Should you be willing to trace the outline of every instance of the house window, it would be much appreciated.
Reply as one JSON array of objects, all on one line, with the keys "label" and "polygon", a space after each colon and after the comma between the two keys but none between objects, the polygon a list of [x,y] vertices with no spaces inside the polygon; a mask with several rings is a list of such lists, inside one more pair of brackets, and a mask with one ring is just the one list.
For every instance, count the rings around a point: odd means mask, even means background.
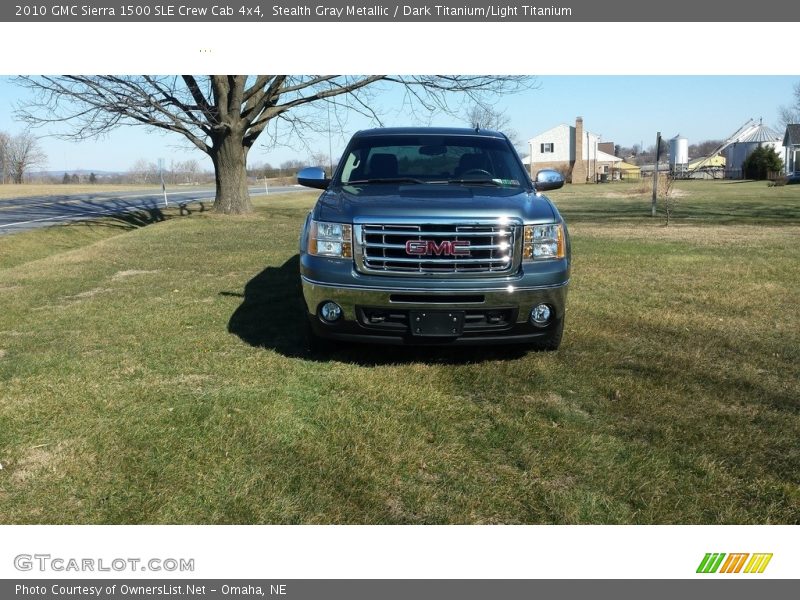
[{"label": "house window", "polygon": [[542,154],[547,153],[553,153],[554,151],[554,143],[541,143],[540,146],[540,151]]}]

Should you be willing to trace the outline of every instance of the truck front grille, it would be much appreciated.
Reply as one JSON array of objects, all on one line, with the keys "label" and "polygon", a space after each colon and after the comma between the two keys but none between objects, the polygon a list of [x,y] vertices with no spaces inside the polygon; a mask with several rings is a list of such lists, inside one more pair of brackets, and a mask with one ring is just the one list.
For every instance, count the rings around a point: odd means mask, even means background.
[{"label": "truck front grille", "polygon": [[516,225],[511,223],[471,224],[364,224],[356,226],[356,260],[359,270],[365,273],[414,275],[418,274],[471,275],[491,275],[509,273],[514,267]]}]

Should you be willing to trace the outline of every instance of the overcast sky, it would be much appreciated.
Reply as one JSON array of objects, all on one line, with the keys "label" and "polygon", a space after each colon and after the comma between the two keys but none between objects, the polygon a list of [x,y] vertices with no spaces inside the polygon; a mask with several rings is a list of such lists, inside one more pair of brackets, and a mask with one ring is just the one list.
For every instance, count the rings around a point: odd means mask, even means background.
[{"label": "overcast sky", "polygon": [[[498,99],[497,108],[505,111],[520,139],[525,140],[560,123],[574,124],[575,116],[583,116],[586,128],[604,140],[627,146],[643,142],[645,147],[653,144],[659,129],[665,138],[680,134],[688,139],[690,144],[710,139],[725,139],[750,118],[762,118],[766,124],[778,128],[778,106],[791,102],[793,87],[800,77],[778,76],[576,76],[540,76],[537,88]],[[50,137],[42,137],[41,144],[48,157],[48,170],[73,170],[125,171],[140,157],[155,162],[160,156],[168,161],[195,158],[210,170],[210,161],[175,134],[163,134],[141,127],[122,127],[104,139],[70,143]],[[436,115],[422,123],[423,114],[413,121],[401,107],[402,99],[400,92],[387,88],[375,98],[385,126],[426,124],[461,126],[467,124],[444,114]],[[24,127],[13,119],[14,106],[25,99],[27,92],[15,86],[9,78],[0,76],[0,131],[15,134]],[[296,140],[289,146],[267,147],[265,139],[250,152],[250,164],[268,162],[274,166],[290,158],[306,158],[310,151]],[[359,129],[378,125],[358,115],[351,115],[343,126],[333,123],[330,140],[334,156],[338,156],[352,133]],[[308,144],[312,150],[328,154],[329,137],[309,135]],[[49,131],[40,129],[37,135],[45,135]]]}]

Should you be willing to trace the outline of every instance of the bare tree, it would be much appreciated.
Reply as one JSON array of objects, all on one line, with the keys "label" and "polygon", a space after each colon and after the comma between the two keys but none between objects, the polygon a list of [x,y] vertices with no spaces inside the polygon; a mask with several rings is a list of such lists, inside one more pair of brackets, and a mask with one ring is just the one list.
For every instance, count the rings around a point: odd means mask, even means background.
[{"label": "bare tree", "polygon": [[158,173],[156,163],[148,163],[146,159],[140,157],[134,164],[129,171],[130,178],[134,183],[141,184],[155,183]]},{"label": "bare tree", "polygon": [[34,92],[34,100],[18,107],[16,115],[32,126],[68,122],[70,127],[61,137],[72,139],[83,139],[103,134],[120,125],[137,124],[180,134],[210,157],[214,165],[216,184],[215,211],[223,213],[245,213],[252,210],[247,187],[246,165],[248,152],[268,126],[276,126],[272,134],[278,136],[278,123],[300,132],[319,126],[321,114],[314,108],[330,108],[333,113],[342,110],[354,110],[379,120],[372,90],[381,82],[403,86],[407,103],[428,110],[453,110],[451,92],[456,92],[461,100],[483,103],[495,95],[528,87],[529,78],[514,76],[401,76],[273,75],[143,76],[46,76],[17,78],[18,83]]},{"label": "bare tree", "polygon": [[675,180],[671,175],[667,175],[660,178],[658,184],[658,194],[662,199],[665,218],[665,226],[669,226],[677,204],[677,199],[673,189]]},{"label": "bare tree", "polygon": [[786,125],[800,123],[800,81],[794,85],[792,104],[779,107],[779,116],[781,124],[785,130]]},{"label": "bare tree", "polygon": [[325,171],[329,171],[333,164],[331,159],[326,152],[318,151],[314,151],[309,154],[308,162],[310,165],[322,167]]},{"label": "bare tree", "polygon": [[184,178],[184,182],[187,183],[193,184],[197,182],[198,175],[200,171],[200,165],[198,161],[194,159],[190,159],[181,163],[182,171]]},{"label": "bare tree", "polygon": [[[199,163],[195,159],[190,159],[185,161],[179,161],[171,160],[169,168],[164,170],[164,178],[167,183],[174,185],[178,184],[195,183],[200,169]],[[158,172],[156,172],[154,177],[158,178]]]},{"label": "bare tree", "polygon": [[9,136],[4,132],[0,132],[0,183],[5,184],[8,173],[8,156]]},{"label": "bare tree", "polygon": [[517,132],[510,126],[510,119],[505,112],[496,109],[490,105],[475,103],[468,108],[465,113],[465,121],[472,127],[497,131],[504,133],[509,139],[515,147],[520,146]]},{"label": "bare tree", "polygon": [[287,171],[298,170],[308,165],[308,161],[303,160],[299,159],[289,159],[280,163],[280,170]]},{"label": "bare tree", "polygon": [[183,167],[182,162],[171,159],[168,168],[163,168],[163,178],[166,183],[170,185],[175,185],[181,182],[183,174]]},{"label": "bare tree", "polygon": [[692,158],[704,157],[710,155],[715,150],[723,144],[723,140],[707,140],[694,144],[689,145],[688,150],[689,156]]},{"label": "bare tree", "polygon": [[28,132],[24,132],[13,137],[8,142],[6,156],[7,168],[13,182],[17,184],[23,183],[25,176],[32,168],[45,166],[47,162],[47,157],[40,147],[37,138]]}]

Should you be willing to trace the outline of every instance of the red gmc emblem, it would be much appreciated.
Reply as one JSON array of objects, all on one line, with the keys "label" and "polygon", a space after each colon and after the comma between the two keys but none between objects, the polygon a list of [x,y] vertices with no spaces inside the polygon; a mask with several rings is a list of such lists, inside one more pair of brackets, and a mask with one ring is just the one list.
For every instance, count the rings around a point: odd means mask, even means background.
[{"label": "red gmc emblem", "polygon": [[470,256],[469,241],[446,241],[437,242],[433,240],[408,240],[405,246],[407,254],[421,256],[429,255],[444,256]]}]

